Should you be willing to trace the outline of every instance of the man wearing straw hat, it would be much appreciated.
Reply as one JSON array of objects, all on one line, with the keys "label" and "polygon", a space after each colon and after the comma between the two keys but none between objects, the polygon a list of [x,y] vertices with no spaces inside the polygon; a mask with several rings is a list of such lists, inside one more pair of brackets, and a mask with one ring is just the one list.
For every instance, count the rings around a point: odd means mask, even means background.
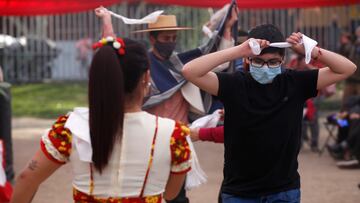
[{"label": "man wearing straw hat", "polygon": [[[219,23],[217,32],[214,33],[208,43],[199,48],[178,54],[174,52],[176,46],[178,31],[189,30],[193,28],[177,26],[176,15],[159,15],[155,23],[149,23],[147,29],[135,31],[135,33],[149,33],[149,39],[151,46],[149,53],[150,63],[150,68],[152,87],[151,95],[144,105],[144,109],[150,113],[163,117],[180,121],[184,123],[188,123],[188,117],[191,110],[197,113],[207,114],[212,106],[212,100],[211,95],[202,96],[199,89],[184,79],[181,73],[182,66],[187,62],[202,55],[218,49],[224,49],[234,45],[234,41],[232,37],[232,28],[237,20],[237,14],[234,7],[230,7],[223,21]],[[101,7],[95,10],[96,14],[103,19],[103,37],[111,36],[115,37],[112,25],[110,12]],[[189,202],[184,187],[178,195],[171,203],[185,203]]]},{"label": "man wearing straw hat", "polygon": [[[203,104],[199,91],[195,91],[196,87],[189,83],[184,85],[180,84],[185,81],[179,71],[182,67],[184,63],[181,59],[189,55],[193,58],[200,55],[195,51],[191,51],[176,55],[174,51],[177,41],[177,37],[178,31],[185,30],[189,30],[192,28],[178,26],[176,20],[176,16],[172,15],[160,15],[156,23],[148,24],[148,29],[136,31],[136,33],[147,32],[149,33],[149,40],[152,47],[149,54],[151,63],[151,70],[152,82],[155,95],[163,95],[162,99],[158,99],[153,97],[145,103],[144,107],[149,112],[154,114],[188,123],[188,113],[190,108],[196,112],[207,113],[209,112],[210,104]],[[234,45],[231,34],[231,28],[237,19],[235,14],[233,18],[229,18],[225,24],[224,33],[218,49],[222,49],[230,47]],[[173,67],[168,66],[168,61],[172,62]],[[175,88],[180,85],[183,88]],[[169,91],[171,94],[166,95]]]}]

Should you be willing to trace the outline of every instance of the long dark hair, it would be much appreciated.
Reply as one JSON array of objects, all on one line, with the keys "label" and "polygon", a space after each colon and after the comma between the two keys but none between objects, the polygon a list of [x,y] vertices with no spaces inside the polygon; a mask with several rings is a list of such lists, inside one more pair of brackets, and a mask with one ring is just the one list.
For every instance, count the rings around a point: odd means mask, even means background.
[{"label": "long dark hair", "polygon": [[123,127],[125,98],[131,97],[138,84],[140,79],[149,68],[149,62],[146,49],[143,45],[138,42],[128,39],[124,39],[125,45],[125,55],[119,55],[117,51],[110,45],[106,45],[100,48],[95,54],[92,61],[89,73],[88,95],[89,109],[89,124],[92,148],[93,149],[92,160],[95,167],[100,173],[107,165],[116,140],[121,139]]}]

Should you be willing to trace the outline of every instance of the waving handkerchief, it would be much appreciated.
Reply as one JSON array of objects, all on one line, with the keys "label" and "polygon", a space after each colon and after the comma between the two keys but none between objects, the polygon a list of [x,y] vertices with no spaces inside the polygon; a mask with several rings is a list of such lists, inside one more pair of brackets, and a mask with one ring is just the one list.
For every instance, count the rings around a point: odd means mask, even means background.
[{"label": "waving handkerchief", "polygon": [[[189,171],[187,175],[185,188],[188,190],[199,186],[202,184],[207,182],[207,177],[205,173],[202,169],[199,162],[195,149],[191,140],[190,136],[188,136],[187,139],[190,148],[192,153],[192,163],[191,168],[193,169]],[[192,123],[190,127],[191,129],[196,128],[205,128],[216,127],[216,126],[219,121],[221,116],[220,111],[221,110],[216,110],[213,114],[202,117],[196,120]]]},{"label": "waving handkerchief", "polygon": [[207,176],[201,167],[197,156],[196,151],[189,135],[186,138],[190,148],[191,152],[191,169],[187,174],[185,185],[185,189],[190,190],[199,186],[207,182]]},{"label": "waving handkerchief", "polygon": [[121,15],[115,13],[111,11],[109,11],[110,14],[116,18],[122,19],[125,24],[144,24],[155,23],[160,15],[165,11],[161,10],[158,10],[160,11],[156,11],[148,15],[141,19],[133,19],[125,17]]},{"label": "waving handkerchief", "polygon": [[302,39],[302,43],[304,44],[305,52],[305,63],[308,64],[310,63],[311,59],[311,55],[312,51],[317,44],[318,44],[317,41],[314,40],[310,38],[303,34]]}]

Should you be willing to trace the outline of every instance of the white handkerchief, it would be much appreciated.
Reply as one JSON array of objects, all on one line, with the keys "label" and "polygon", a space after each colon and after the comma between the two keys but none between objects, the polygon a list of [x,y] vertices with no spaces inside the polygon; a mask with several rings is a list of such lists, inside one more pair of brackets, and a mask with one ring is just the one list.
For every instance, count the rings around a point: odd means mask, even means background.
[{"label": "white handkerchief", "polygon": [[[305,53],[305,63],[308,65],[311,60],[311,55],[312,51],[317,44],[317,41],[314,40],[310,38],[303,34],[302,40],[301,43],[302,44],[304,45]],[[261,49],[259,43],[254,39],[250,39],[249,44],[254,55],[258,55],[261,53]],[[277,42],[275,43],[270,43],[269,46],[274,47],[283,48],[287,48],[292,46],[290,43],[286,42]]]},{"label": "white handkerchief", "polygon": [[69,129],[72,133],[73,138],[73,142],[75,146],[78,153],[79,157],[80,160],[86,162],[92,162],[92,149],[89,129],[88,118],[88,108],[74,108],[74,110],[70,115],[66,122],[65,127]]},{"label": "white handkerchief", "polygon": [[219,121],[221,116],[219,112],[220,112],[220,110],[216,110],[211,114],[200,118],[194,121],[190,126],[191,129],[198,128],[207,128],[216,127]]},{"label": "white handkerchief", "polygon": [[156,11],[148,15],[141,19],[131,19],[115,13],[111,11],[109,11],[111,15],[122,20],[126,24],[144,24],[155,23],[160,15],[165,11],[162,10],[158,10],[160,11]]},{"label": "white handkerchief", "polygon": [[286,42],[276,42],[275,43],[271,43],[268,45],[272,47],[283,48],[288,48],[292,46],[290,43]]},{"label": "white handkerchief", "polygon": [[191,152],[191,170],[187,173],[185,187],[188,190],[190,190],[199,186],[207,182],[207,176],[205,172],[203,171],[201,167],[197,156],[196,151],[191,140],[190,136],[187,136],[186,138],[190,148]]},{"label": "white handkerchief", "polygon": [[[207,182],[207,177],[205,173],[202,169],[196,154],[195,149],[192,143],[190,136],[187,136],[187,140],[192,153],[191,155],[192,163],[191,168],[192,168],[188,173],[187,175],[185,188],[188,190],[194,188],[195,188]],[[191,129],[198,128],[207,128],[216,127],[219,121],[221,116],[220,114],[220,110],[216,110],[211,114],[200,118],[196,120],[192,123],[190,127]]]},{"label": "white handkerchief", "polygon": [[254,39],[250,39],[249,44],[250,47],[254,55],[259,55],[261,52],[260,44]]},{"label": "white handkerchief", "polygon": [[314,40],[310,38],[303,34],[302,41],[303,45],[304,43],[305,53],[305,63],[308,64],[311,60],[311,55],[312,51],[317,44],[318,44],[317,41]]},{"label": "white handkerchief", "polygon": [[[187,136],[187,140],[192,153],[191,155],[192,163],[191,168],[192,168],[188,173],[187,175],[185,188],[188,190],[194,188],[195,188],[207,182],[207,177],[205,173],[202,169],[196,154],[195,149],[192,143],[190,136]],[[191,129],[198,128],[207,128],[216,127],[219,121],[221,116],[219,112],[220,112],[220,110],[216,110],[211,114],[200,118],[196,120],[192,123],[190,127]]]}]

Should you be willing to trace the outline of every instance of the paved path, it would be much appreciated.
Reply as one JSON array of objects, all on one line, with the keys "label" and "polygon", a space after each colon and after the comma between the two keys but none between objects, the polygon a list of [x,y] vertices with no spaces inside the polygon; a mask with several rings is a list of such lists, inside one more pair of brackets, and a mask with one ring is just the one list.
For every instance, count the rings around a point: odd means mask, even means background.
[{"label": "paved path", "polygon": [[[317,154],[311,153],[307,146],[302,151],[299,156],[300,168],[300,172],[302,179],[302,203],[360,203],[360,190],[356,187],[360,180],[360,170],[341,170],[336,167],[335,163],[326,152],[320,158]],[[207,184],[188,192],[191,203],[216,203],[220,184],[222,179],[223,146],[219,144],[207,143],[196,143],[196,148],[203,168],[209,177]],[[17,173],[23,168],[39,146],[39,139],[44,130],[50,126],[53,121],[25,118],[14,119],[13,124],[13,130],[15,165]],[[72,202],[71,195],[71,170],[70,165],[66,165],[61,168],[52,176],[42,184],[32,203],[57,203]],[[324,129],[321,129],[321,140],[324,140],[326,135]]]}]

